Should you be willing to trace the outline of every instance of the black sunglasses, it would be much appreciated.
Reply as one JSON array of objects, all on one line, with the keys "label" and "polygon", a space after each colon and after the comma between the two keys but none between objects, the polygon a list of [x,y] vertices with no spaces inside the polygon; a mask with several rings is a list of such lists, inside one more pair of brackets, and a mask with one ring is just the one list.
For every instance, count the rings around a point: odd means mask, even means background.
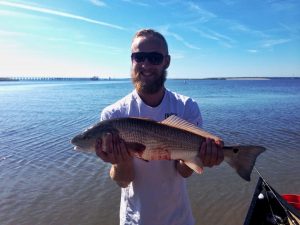
[{"label": "black sunglasses", "polygon": [[141,63],[145,61],[146,58],[152,65],[160,65],[163,61],[164,55],[160,53],[156,52],[134,52],[136,53],[132,53],[131,56],[132,61],[135,61],[137,63]]}]

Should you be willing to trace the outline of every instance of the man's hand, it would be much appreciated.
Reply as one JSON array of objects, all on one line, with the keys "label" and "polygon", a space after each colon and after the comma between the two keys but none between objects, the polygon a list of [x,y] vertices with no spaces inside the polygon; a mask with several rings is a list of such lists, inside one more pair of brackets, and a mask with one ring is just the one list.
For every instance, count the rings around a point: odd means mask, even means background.
[{"label": "man's hand", "polygon": [[129,151],[126,146],[125,141],[122,139],[117,135],[109,133],[107,133],[103,138],[103,140],[101,139],[98,140],[96,146],[96,155],[104,161],[112,164],[116,164],[125,163],[132,160],[132,157]]},{"label": "man's hand", "polygon": [[134,175],[133,158],[126,146],[125,141],[117,135],[108,133],[103,139],[99,139],[96,145],[96,155],[104,161],[112,164],[110,174],[111,179],[115,181],[119,186],[124,188],[128,186],[130,182],[134,180]]},{"label": "man's hand", "polygon": [[203,142],[200,148],[200,158],[203,163],[203,166],[210,167],[212,167],[218,165],[224,160],[224,156],[222,148],[223,148],[224,144],[222,140],[220,139],[212,140],[214,139],[206,138],[206,141]]}]

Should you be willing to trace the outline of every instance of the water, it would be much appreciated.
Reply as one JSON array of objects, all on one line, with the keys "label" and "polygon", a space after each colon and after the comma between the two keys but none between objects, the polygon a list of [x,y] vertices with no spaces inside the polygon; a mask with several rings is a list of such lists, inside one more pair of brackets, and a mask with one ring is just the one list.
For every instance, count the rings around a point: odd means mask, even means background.
[{"label": "water", "polygon": [[[104,107],[114,102],[132,90],[131,81],[61,81],[23,82],[0,82],[0,220],[2,225],[27,225],[31,224],[78,225],[118,224],[120,189],[108,178],[109,166],[93,155],[75,152],[69,141],[75,134],[99,120],[99,114]],[[265,146],[268,150],[259,157],[256,166],[274,188],[281,193],[300,193],[300,181],[299,177],[300,167],[299,159],[300,151],[300,79],[278,79],[272,80],[251,81],[199,80],[194,81],[168,80],[167,88],[192,97],[199,103],[203,116],[205,129],[222,137],[226,143],[252,144]],[[223,164],[218,167],[205,170],[204,175],[194,175],[188,179],[188,186],[193,212],[198,225],[225,224],[242,224],[249,206],[258,176],[254,171],[250,184],[237,176],[229,166]]]}]

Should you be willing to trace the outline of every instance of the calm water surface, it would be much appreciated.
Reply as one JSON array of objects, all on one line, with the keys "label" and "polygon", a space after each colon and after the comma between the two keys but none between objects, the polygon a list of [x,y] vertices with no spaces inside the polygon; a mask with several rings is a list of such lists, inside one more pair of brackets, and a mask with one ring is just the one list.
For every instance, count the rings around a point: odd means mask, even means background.
[{"label": "calm water surface", "polygon": [[[106,106],[114,102],[132,90],[131,81],[64,81],[30,82],[0,82],[0,223],[4,225],[51,225],[83,225],[118,224],[120,190],[108,177],[109,166],[92,154],[76,152],[68,141],[77,133],[99,120],[99,113]],[[264,146],[269,150],[259,157],[256,166],[274,188],[281,193],[300,193],[300,112],[300,80],[279,79],[258,81],[192,80],[170,80],[166,83],[168,88],[193,98],[199,103],[203,116],[205,129],[222,137],[227,144],[252,144]],[[258,176],[254,171],[251,182],[246,182],[239,178],[228,165],[223,164],[218,167],[205,170],[204,175],[194,175],[188,179],[188,187],[194,215],[198,225],[230,224],[242,224],[249,206]]]}]

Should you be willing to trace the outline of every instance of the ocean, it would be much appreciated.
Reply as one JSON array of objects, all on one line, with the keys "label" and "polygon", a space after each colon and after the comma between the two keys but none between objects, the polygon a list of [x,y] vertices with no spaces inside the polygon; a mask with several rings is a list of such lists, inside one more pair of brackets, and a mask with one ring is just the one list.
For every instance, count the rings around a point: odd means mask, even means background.
[{"label": "ocean", "polygon": [[[83,225],[118,224],[120,189],[108,176],[110,166],[94,155],[74,151],[70,141],[73,136],[98,121],[102,109],[130,92],[133,88],[130,80],[117,80],[115,81],[34,81],[0,82],[0,224],[5,225]],[[242,80],[170,80],[165,84],[168,89],[191,97],[197,101],[200,107],[204,121],[203,128],[208,131],[221,137],[228,144],[245,144],[262,145],[268,149],[257,160],[256,167],[270,184],[280,193],[300,193],[300,79]],[[243,180],[224,162],[218,167],[206,168],[202,175],[192,175],[187,181],[191,204],[197,225],[208,225],[221,224],[228,225],[243,224],[258,177],[257,173],[253,170],[251,183]]]}]

